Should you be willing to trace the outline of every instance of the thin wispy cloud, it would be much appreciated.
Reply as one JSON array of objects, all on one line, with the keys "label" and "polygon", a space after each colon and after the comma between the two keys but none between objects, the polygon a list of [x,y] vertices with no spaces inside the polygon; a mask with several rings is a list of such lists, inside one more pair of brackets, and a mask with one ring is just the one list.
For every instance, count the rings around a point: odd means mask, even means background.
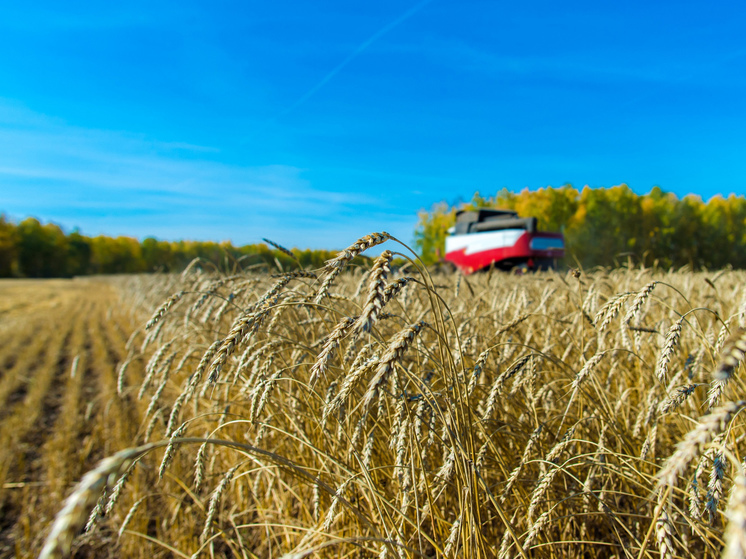
[{"label": "thin wispy cloud", "polygon": [[[364,200],[351,193],[318,189],[302,176],[304,170],[286,165],[242,166],[204,159],[199,156],[217,151],[207,146],[194,146],[147,140],[116,131],[91,130],[74,127],[32,112],[0,105],[0,123],[14,121],[14,125],[0,128],[0,209],[19,216],[35,214],[44,219],[64,219],[68,226],[76,225],[75,215],[84,216],[88,227],[101,228],[90,233],[150,235],[159,234],[171,239],[182,237],[217,239],[230,238],[240,243],[255,242],[268,235],[291,246],[300,245],[319,247],[335,238],[340,246],[350,239],[339,239],[341,233],[364,221],[355,209],[361,202],[371,205],[370,217],[377,215],[374,197]],[[316,228],[319,234],[310,240],[306,232]],[[179,156],[182,150],[191,152],[188,158]],[[408,237],[412,222],[405,219]],[[358,228],[357,236],[369,232]]]},{"label": "thin wispy cloud", "polygon": [[343,60],[328,73],[295,102],[279,114],[280,117],[285,116],[298,108],[335,77],[338,73],[379,39],[396,27],[401,24],[421,10],[433,0],[422,0],[389,23],[385,25],[364,41]]},{"label": "thin wispy cloud", "polygon": [[[400,53],[418,54],[436,63],[459,71],[504,78],[549,77],[569,82],[578,81],[634,85],[674,84],[690,81],[726,66],[744,56],[743,50],[724,53],[716,61],[704,56],[696,65],[690,61],[684,62],[673,58],[667,59],[634,56],[618,57],[612,60],[608,53],[591,51],[527,53],[519,54],[482,48],[464,41],[439,39],[429,41],[425,44],[398,44],[385,47],[393,54]],[[742,73],[724,73],[719,76],[722,84],[745,83],[746,79]]]},{"label": "thin wispy cloud", "polygon": [[649,2],[601,3],[431,2],[427,0],[357,4],[341,1],[268,3],[140,2],[110,5],[84,0],[70,4],[41,0],[7,8],[0,26],[0,77],[0,210],[18,219],[30,215],[95,233],[258,242],[263,236],[291,246],[340,247],[365,234],[382,229],[411,240],[418,211],[440,201],[469,200],[476,190],[487,196],[504,187],[514,190],[564,184],[606,186],[626,182],[640,194],[657,185],[680,196],[693,192],[707,199],[716,193],[743,192],[746,73],[742,72],[746,4],[665,2],[651,9]]}]

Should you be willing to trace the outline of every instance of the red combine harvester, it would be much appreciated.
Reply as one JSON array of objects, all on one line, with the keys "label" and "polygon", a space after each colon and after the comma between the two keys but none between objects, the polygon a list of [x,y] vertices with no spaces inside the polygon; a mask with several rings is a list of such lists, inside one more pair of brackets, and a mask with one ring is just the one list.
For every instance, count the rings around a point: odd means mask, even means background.
[{"label": "red combine harvester", "polygon": [[492,266],[505,270],[520,268],[532,270],[555,268],[558,259],[564,257],[564,236],[560,233],[538,232],[536,218],[519,218],[516,212],[502,210],[480,209],[457,211],[455,225],[448,230],[449,235],[446,239],[446,252],[445,259],[456,265],[463,273],[468,274]]}]

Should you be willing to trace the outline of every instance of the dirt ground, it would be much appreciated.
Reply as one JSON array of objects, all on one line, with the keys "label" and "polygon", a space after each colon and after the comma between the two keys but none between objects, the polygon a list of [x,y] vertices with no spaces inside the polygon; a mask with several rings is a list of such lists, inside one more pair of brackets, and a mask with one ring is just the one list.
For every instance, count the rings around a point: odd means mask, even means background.
[{"label": "dirt ground", "polygon": [[[116,368],[134,324],[132,318],[122,311],[110,280],[103,278],[65,280],[0,280],[0,557],[33,557],[38,553],[49,523],[80,476],[111,448],[130,441],[136,425],[127,425],[125,413],[113,413],[106,409],[116,388]],[[77,557],[96,555],[94,551],[80,547]],[[126,407],[126,403],[117,400],[117,406]]]}]

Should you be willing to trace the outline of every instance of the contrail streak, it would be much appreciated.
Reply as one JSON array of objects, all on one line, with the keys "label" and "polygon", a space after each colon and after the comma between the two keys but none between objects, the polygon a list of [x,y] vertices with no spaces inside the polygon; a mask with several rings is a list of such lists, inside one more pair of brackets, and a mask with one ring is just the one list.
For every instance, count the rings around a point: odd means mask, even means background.
[{"label": "contrail streak", "polygon": [[279,116],[284,116],[296,109],[306,101],[333,78],[339,72],[378,39],[419,11],[433,0],[423,0],[383,27],[362,43],[351,53],[294,103],[288,108],[281,112]]}]

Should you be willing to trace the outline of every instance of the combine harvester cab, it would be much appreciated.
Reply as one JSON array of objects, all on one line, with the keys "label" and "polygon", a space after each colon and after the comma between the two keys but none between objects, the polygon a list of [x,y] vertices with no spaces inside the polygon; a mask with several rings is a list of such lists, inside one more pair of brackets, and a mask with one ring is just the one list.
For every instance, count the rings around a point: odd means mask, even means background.
[{"label": "combine harvester cab", "polygon": [[445,259],[456,265],[463,273],[468,274],[492,266],[505,270],[520,268],[531,270],[547,269],[556,267],[558,259],[564,257],[564,236],[560,233],[538,232],[536,218],[519,218],[516,212],[503,210],[480,209],[457,211],[455,225],[449,229],[449,235],[446,239],[446,252]]}]

